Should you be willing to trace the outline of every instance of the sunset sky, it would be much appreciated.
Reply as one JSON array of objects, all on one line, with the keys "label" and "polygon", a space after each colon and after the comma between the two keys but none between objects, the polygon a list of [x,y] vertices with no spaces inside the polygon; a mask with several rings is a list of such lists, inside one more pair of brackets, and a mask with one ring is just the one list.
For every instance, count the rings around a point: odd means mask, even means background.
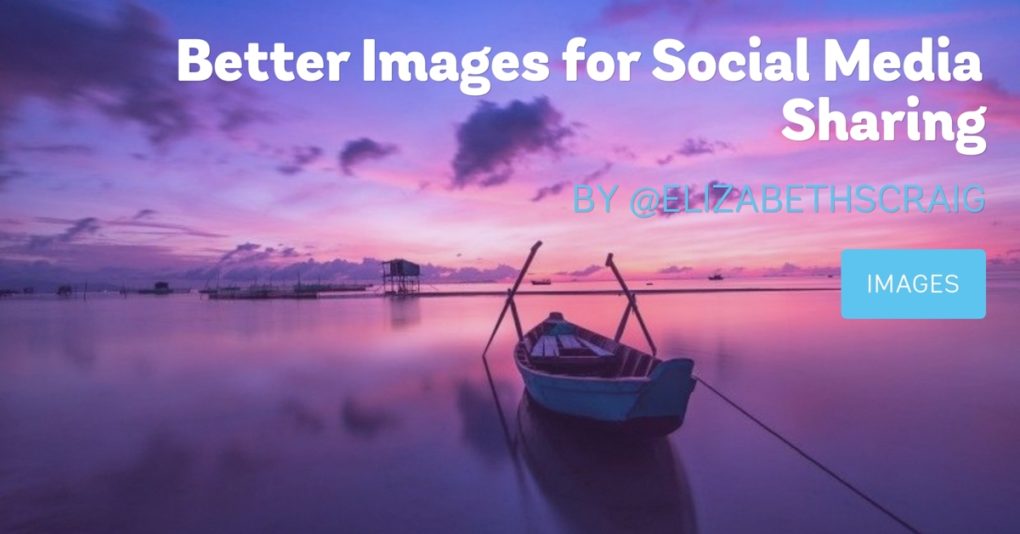
[{"label": "sunset sky", "polygon": [[[994,268],[1020,264],[1020,52],[1015,45],[1020,11],[1013,3],[929,2],[923,13],[895,2],[781,3],[664,0],[514,4],[370,2],[183,2],[166,0],[131,4],[96,2],[14,2],[5,4],[0,22],[0,283],[50,283],[80,277],[117,283],[161,276],[200,282],[232,272],[246,280],[276,271],[351,278],[375,276],[375,260],[400,256],[427,264],[452,279],[508,277],[536,239],[547,243],[533,271],[555,277],[604,277],[606,272],[588,268],[613,250],[633,273],[648,274],[742,269],[743,274],[807,273],[837,266],[842,248],[915,247],[985,248]],[[807,182],[862,183],[981,184],[988,204],[982,214],[729,215],[635,218],[620,204],[610,213],[573,214],[571,186],[585,181],[632,190],[642,185],[703,184],[711,180],[740,184]],[[987,105],[986,153],[961,157],[948,142],[796,143],[781,137],[783,105],[789,98],[829,96],[838,110],[900,110],[911,93],[920,97],[922,109],[961,111]],[[359,82],[361,41],[373,37],[381,49],[466,52],[486,46],[519,53],[541,49],[553,59],[548,81],[497,83],[485,97],[466,97],[452,84]],[[215,51],[283,41],[293,50],[353,50],[343,83],[178,83],[176,39],[205,38]],[[822,40],[870,38],[874,49],[907,52],[919,48],[921,36],[949,35],[952,53],[971,49],[981,55],[981,83],[823,82],[821,65]],[[683,40],[692,50],[745,51],[749,34],[763,37],[762,51],[792,50],[795,37],[809,37],[814,80],[804,83],[661,82],[651,76],[654,41],[669,37]],[[564,82],[559,54],[571,36],[587,36],[589,50],[643,52],[632,82]]]}]

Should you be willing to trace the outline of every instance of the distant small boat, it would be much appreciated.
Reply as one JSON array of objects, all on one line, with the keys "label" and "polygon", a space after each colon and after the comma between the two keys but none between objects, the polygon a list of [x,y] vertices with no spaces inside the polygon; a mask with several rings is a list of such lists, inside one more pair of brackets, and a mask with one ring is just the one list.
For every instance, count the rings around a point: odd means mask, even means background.
[{"label": "distant small boat", "polygon": [[708,280],[713,281],[720,281],[724,279],[723,275],[720,273],[715,273],[708,277]]},{"label": "distant small boat", "polygon": [[566,321],[560,313],[554,312],[526,334],[514,349],[515,362],[530,397],[542,407],[558,413],[608,423],[621,429],[665,435],[681,426],[695,381],[692,377],[693,360],[685,358],[663,360]]},{"label": "distant small boat", "polygon": [[532,285],[540,286],[547,285],[551,285],[552,283],[551,279],[547,278],[542,278],[538,279],[532,279],[531,282]]}]

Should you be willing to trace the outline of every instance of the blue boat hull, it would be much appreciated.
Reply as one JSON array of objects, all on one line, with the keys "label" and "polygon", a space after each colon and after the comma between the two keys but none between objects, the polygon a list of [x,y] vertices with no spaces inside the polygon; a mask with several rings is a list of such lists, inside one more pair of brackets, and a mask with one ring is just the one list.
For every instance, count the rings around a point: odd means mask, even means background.
[{"label": "blue boat hull", "polygon": [[607,378],[546,373],[523,365],[520,360],[516,361],[528,394],[540,406],[555,413],[587,419],[623,429],[634,428],[646,428],[659,433],[667,433],[679,427],[683,422],[689,399],[696,383],[692,375],[693,360],[681,358],[660,362],[646,377]]}]

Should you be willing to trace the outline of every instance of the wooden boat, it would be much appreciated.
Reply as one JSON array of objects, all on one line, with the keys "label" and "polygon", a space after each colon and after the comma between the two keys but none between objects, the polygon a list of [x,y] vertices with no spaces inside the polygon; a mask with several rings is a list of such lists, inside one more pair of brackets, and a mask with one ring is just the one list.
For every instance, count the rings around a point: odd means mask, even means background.
[{"label": "wooden boat", "polygon": [[551,279],[547,278],[543,278],[539,279],[535,279],[531,280],[531,284],[533,285],[540,286],[551,285],[552,283]]},{"label": "wooden boat", "polygon": [[723,275],[720,273],[716,273],[711,275],[708,277],[708,280],[713,281],[720,281],[724,279]]},{"label": "wooden boat", "polygon": [[682,424],[689,398],[696,382],[692,377],[693,361],[686,358],[662,360],[570,322],[557,312],[553,313],[527,333],[515,348],[515,362],[530,398],[543,407],[557,413],[603,422],[623,430],[654,434],[671,432]]},{"label": "wooden boat", "polygon": [[[514,296],[541,242],[537,242],[533,247],[513,287],[509,290],[506,303],[483,355],[487,352],[507,311],[511,312],[518,336],[514,351],[514,360],[524,382],[527,394],[539,405],[553,412],[597,422],[618,430],[657,434],[670,433],[682,424],[690,395],[694,388],[693,361],[687,358],[663,360],[655,357],[656,348],[636,304],[636,296],[627,286],[609,253],[606,263],[616,277],[627,299],[627,305],[614,337],[610,338],[567,321],[562,314],[555,312],[526,333],[522,329],[514,300]],[[651,349],[651,354],[620,343],[629,317],[633,312]]]}]

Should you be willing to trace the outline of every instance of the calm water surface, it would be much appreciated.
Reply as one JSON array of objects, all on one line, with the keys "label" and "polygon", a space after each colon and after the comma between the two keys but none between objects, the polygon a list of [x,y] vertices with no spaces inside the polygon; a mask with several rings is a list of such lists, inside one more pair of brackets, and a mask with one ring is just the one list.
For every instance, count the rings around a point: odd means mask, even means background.
[{"label": "calm water surface", "polygon": [[[178,294],[170,297],[90,298],[87,302],[37,298],[0,301],[0,529],[16,532],[417,532],[428,531],[517,532],[667,531],[674,532],[899,532],[897,526],[702,388],[695,389],[686,425],[667,440],[642,444],[597,437],[549,418],[528,405],[509,354],[513,328],[505,328],[489,355],[493,380],[507,425],[505,433],[479,354],[503,300],[492,297],[386,300],[377,298],[306,301],[218,302]],[[1020,527],[1020,360],[1020,288],[1005,286],[989,290],[988,318],[981,321],[842,321],[838,292],[727,293],[641,296],[641,308],[663,354],[691,354],[699,374],[924,532],[1016,532]],[[520,299],[521,315],[530,326],[555,309],[587,327],[612,333],[625,302],[619,296],[533,297]],[[641,347],[636,330],[628,340]]]}]

